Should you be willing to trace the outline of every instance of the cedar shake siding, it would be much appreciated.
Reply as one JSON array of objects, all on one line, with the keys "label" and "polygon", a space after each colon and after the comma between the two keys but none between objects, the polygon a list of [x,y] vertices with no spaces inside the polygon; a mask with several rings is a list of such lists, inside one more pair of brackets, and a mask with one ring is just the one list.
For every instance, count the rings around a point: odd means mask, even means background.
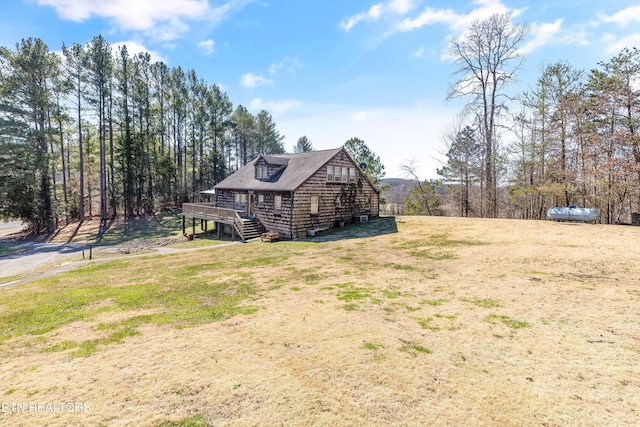
[{"label": "cedar shake siding", "polygon": [[217,185],[215,186],[217,207],[237,209],[241,215],[258,219],[266,230],[279,232],[283,236],[289,238],[305,237],[309,230],[322,230],[334,227],[342,222],[348,223],[361,215],[378,216],[379,210],[379,192],[343,149],[336,149],[302,153],[265,156],[260,156]]}]

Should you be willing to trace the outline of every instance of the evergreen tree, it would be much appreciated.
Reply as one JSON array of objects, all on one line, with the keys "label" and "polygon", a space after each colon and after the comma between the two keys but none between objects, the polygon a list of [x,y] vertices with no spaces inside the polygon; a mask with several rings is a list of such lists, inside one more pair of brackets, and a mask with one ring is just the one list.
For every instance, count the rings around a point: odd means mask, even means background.
[{"label": "evergreen tree", "polygon": [[294,152],[297,153],[313,151],[313,148],[311,142],[306,136],[301,136],[298,140],[295,146],[294,147]]},{"label": "evergreen tree", "polygon": [[362,170],[364,174],[370,178],[375,185],[379,185],[384,177],[385,173],[384,167],[378,155],[377,155],[366,145],[364,141],[356,137],[349,139],[343,146],[343,147],[354,161]]},{"label": "evergreen tree", "polygon": [[[0,216],[16,216],[31,223],[36,232],[45,227],[50,234],[55,228],[50,169],[50,156],[48,140],[51,133],[48,117],[53,105],[52,80],[57,72],[56,59],[42,40],[29,38],[16,45],[16,52],[4,48],[0,49],[0,79],[0,141],[3,166],[11,168],[3,171],[4,178],[0,184],[0,194],[3,198]],[[21,156],[24,160],[15,158]]]}]

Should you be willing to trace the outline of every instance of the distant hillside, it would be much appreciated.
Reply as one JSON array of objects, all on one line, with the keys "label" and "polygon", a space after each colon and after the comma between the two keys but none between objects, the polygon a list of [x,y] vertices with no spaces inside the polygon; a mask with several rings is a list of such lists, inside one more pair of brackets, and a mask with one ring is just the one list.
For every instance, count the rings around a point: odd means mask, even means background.
[{"label": "distant hillside", "polygon": [[409,194],[409,192],[418,184],[413,180],[398,178],[387,178],[382,180],[382,185],[388,185],[389,189],[382,192],[381,197],[385,199],[386,203],[380,207],[383,214],[404,214],[404,200]]}]

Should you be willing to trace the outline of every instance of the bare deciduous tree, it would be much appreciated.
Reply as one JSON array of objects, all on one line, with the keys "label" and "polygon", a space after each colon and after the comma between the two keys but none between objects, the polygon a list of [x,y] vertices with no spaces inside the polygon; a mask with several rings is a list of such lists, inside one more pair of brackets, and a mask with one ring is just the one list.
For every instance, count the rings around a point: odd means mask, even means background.
[{"label": "bare deciduous tree", "polygon": [[506,110],[507,96],[503,89],[514,80],[515,74],[521,64],[523,57],[519,49],[529,33],[529,26],[513,23],[511,14],[495,14],[484,20],[475,21],[463,35],[452,40],[450,46],[450,54],[454,59],[456,67],[455,73],[461,77],[449,89],[448,98],[467,97],[468,101],[466,111],[478,115],[478,133],[482,137],[485,148],[484,170],[486,215],[492,217],[498,216],[497,179],[496,163],[497,131],[500,118]]}]

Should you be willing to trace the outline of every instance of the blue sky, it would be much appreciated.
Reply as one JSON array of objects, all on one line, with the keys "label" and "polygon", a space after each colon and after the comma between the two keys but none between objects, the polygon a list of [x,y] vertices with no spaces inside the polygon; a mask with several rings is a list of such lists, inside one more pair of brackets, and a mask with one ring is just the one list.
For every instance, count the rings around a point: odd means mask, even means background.
[{"label": "blue sky", "polygon": [[421,177],[434,178],[444,156],[442,134],[460,110],[460,102],[446,102],[447,86],[454,81],[452,61],[447,56],[448,39],[461,35],[472,21],[497,13],[512,12],[516,21],[530,25],[533,31],[522,51],[528,56],[519,75],[520,83],[511,89],[514,94],[534,85],[543,64],[565,61],[575,67],[588,70],[618,54],[622,48],[640,45],[640,2],[616,0],[548,0],[536,1],[507,0],[192,0],[6,0],[0,15],[0,45],[12,48],[23,38],[40,37],[54,50],[60,50],[62,43],[86,43],[100,33],[114,46],[126,43],[130,52],[144,50],[173,67],[192,68],[209,83],[221,85],[235,105],[242,104],[255,113],[264,107],[272,114],[289,152],[300,136],[306,135],[316,149],[335,148],[351,137],[359,137],[380,156],[389,177],[401,177],[400,165],[416,160]]}]

